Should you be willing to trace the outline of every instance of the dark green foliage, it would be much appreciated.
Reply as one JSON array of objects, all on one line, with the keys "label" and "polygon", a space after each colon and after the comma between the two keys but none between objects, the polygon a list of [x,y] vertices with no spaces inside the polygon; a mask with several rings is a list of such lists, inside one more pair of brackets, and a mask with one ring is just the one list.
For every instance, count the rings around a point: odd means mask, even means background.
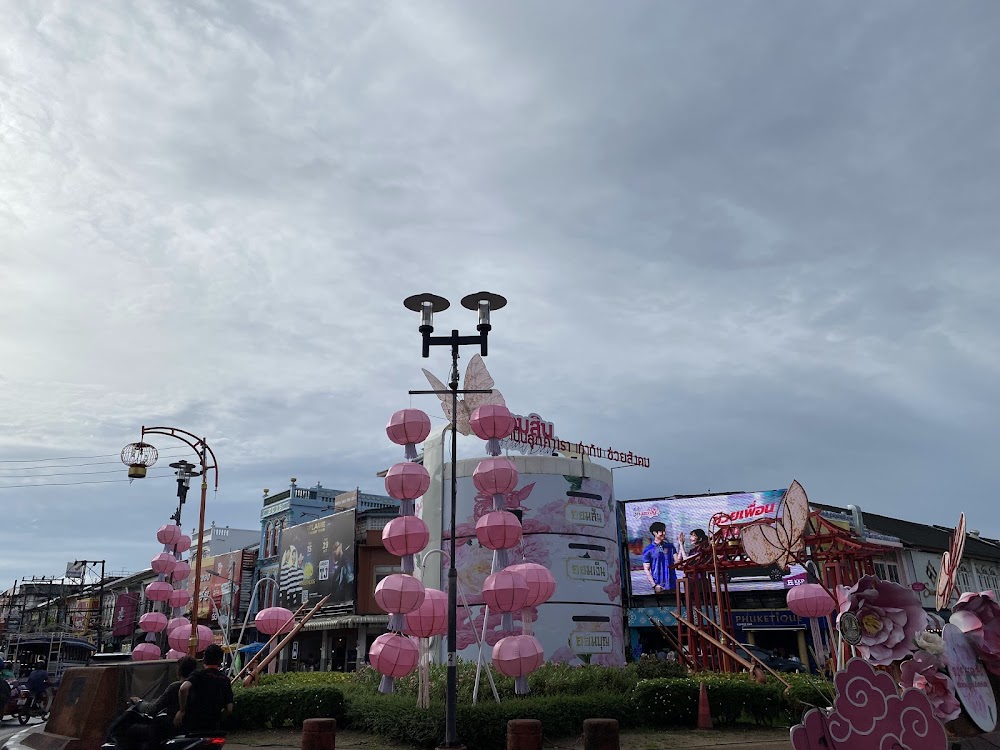
[{"label": "dark green foliage", "polygon": [[634,670],[636,676],[640,679],[671,678],[680,678],[688,676],[688,669],[681,663],[669,660],[663,660],[644,653],[638,661],[628,665],[627,669]]},{"label": "dark green foliage", "polygon": [[285,684],[266,685],[234,690],[234,725],[244,729],[269,727],[276,728],[285,726],[300,727],[306,718],[334,718],[341,722],[344,716],[344,697],[342,691],[331,685],[311,684],[299,685],[289,682]]}]

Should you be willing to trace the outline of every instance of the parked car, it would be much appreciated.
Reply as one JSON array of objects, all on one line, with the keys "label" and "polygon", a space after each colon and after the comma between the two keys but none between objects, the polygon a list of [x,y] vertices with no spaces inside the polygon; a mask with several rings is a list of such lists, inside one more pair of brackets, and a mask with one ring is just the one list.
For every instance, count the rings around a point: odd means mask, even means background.
[{"label": "parked car", "polygon": [[772,652],[766,650],[756,646],[749,645],[745,645],[746,649],[762,662],[776,672],[787,673],[804,673],[809,670],[802,662],[775,656]]}]

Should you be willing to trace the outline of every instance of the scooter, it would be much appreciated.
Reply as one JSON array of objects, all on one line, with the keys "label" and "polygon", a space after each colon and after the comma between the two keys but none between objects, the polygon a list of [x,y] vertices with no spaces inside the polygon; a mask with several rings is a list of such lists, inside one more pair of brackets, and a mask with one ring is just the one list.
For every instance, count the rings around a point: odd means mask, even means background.
[{"label": "scooter", "polygon": [[23,726],[27,724],[31,717],[39,718],[43,721],[47,721],[52,701],[52,696],[50,688],[46,692],[46,697],[43,702],[39,703],[33,694],[25,688],[22,688],[16,700],[18,723]]},{"label": "scooter", "polygon": [[[160,750],[221,750],[226,741],[224,736],[218,733],[191,735],[180,735],[168,738],[159,743]],[[107,740],[101,745],[101,750],[118,750],[118,736],[127,729],[139,723],[152,723],[156,717],[152,717],[140,712],[137,704],[129,702],[128,706],[121,716],[114,721],[108,731]]]}]

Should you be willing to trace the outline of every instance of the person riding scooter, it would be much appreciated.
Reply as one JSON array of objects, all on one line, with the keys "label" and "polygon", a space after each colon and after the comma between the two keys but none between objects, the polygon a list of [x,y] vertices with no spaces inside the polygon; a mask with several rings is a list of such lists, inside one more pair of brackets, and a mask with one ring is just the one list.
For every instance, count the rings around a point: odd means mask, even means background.
[{"label": "person riding scooter", "polygon": [[152,721],[135,723],[119,731],[118,736],[118,747],[122,750],[130,750],[134,748],[153,749],[164,740],[176,735],[173,719],[179,709],[179,690],[181,686],[197,668],[197,660],[188,656],[177,661],[177,680],[171,683],[157,699],[151,701],[143,700],[136,696],[130,697],[130,704],[141,714],[152,717]]},{"label": "person riding scooter", "polygon": [[26,688],[30,694],[29,700],[33,702],[28,707],[40,706],[45,707],[48,701],[48,689],[50,686],[50,680],[46,667],[46,663],[43,659],[39,659],[35,667],[29,675],[26,682]]}]

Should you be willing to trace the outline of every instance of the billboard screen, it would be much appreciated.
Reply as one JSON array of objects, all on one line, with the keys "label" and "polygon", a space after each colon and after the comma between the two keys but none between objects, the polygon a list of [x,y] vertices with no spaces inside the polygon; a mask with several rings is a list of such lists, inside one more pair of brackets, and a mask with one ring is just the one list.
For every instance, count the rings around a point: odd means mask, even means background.
[{"label": "billboard screen", "polygon": [[[208,622],[217,623],[219,613],[227,614],[232,607],[238,608],[238,601],[243,565],[243,549],[203,558],[199,596],[198,616],[200,621],[207,624]],[[189,579],[188,590],[193,593],[193,574]]]},{"label": "billboard screen", "polygon": [[279,582],[279,605],[294,610],[304,603],[317,601],[324,596],[331,595],[327,605],[354,603],[355,595],[355,552],[354,547],[355,525],[355,510],[345,510],[320,519],[288,528],[282,531]]},{"label": "billboard screen", "polygon": [[[757,518],[773,517],[785,490],[769,491],[666,498],[622,502],[623,526],[631,594],[635,596],[654,595],[653,585],[644,569],[644,555],[652,546],[651,526],[658,522],[666,526],[665,542],[671,544],[675,554],[680,546],[680,538],[684,539],[685,548],[690,550],[689,533],[695,529],[708,530],[710,519],[717,513],[726,513],[736,522],[741,523]],[[800,566],[793,565],[791,571],[781,571],[776,568],[751,568],[733,571],[729,583],[729,591],[778,589],[786,588],[784,578],[805,572]],[[677,577],[684,576],[677,570]]]}]

